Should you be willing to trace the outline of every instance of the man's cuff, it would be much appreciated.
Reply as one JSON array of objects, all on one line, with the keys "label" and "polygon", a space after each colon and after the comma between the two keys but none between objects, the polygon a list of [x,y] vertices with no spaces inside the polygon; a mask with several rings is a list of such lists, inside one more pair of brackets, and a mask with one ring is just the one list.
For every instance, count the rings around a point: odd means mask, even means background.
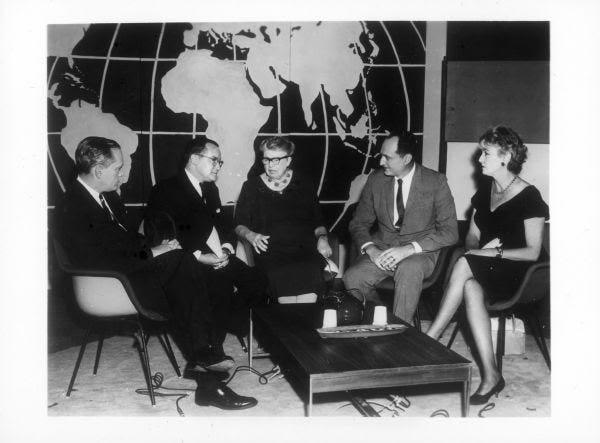
[{"label": "man's cuff", "polygon": [[200,250],[197,250],[193,252],[194,257],[198,260],[199,260],[199,259],[202,254]]},{"label": "man's cuff", "polygon": [[229,250],[231,256],[235,254],[235,251],[233,247],[230,243],[224,243],[223,245],[222,243],[222,248],[225,249]]},{"label": "man's cuff", "polygon": [[415,253],[421,253],[423,250],[421,246],[415,241],[411,242],[415,250]]},{"label": "man's cuff", "polygon": [[366,248],[370,245],[374,244],[375,243],[371,241],[363,244],[360,249],[361,254],[366,254]]}]

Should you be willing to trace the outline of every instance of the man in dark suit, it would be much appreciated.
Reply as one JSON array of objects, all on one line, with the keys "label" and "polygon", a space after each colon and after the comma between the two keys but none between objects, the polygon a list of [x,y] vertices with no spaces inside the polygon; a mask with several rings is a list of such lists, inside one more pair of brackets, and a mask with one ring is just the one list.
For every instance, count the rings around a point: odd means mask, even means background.
[{"label": "man in dark suit", "polygon": [[[192,253],[203,266],[209,290],[217,293],[219,297],[225,297],[231,300],[232,307],[227,326],[229,331],[239,336],[245,336],[248,331],[248,308],[264,301],[267,283],[266,276],[256,270],[249,267],[234,255],[234,245],[237,237],[234,232],[231,217],[227,217],[222,208],[218,189],[215,183],[222,164],[221,153],[217,143],[202,136],[193,139],[188,143],[184,152],[181,171],[176,175],[160,182],[152,189],[147,208],[147,219],[151,219],[160,213],[168,213],[175,222],[177,238],[184,250]],[[234,295],[234,286],[237,290]]]},{"label": "man in dark suit", "polygon": [[222,343],[214,333],[215,325],[228,307],[224,301],[209,299],[203,272],[192,255],[182,251],[177,240],[165,241],[158,245],[152,245],[131,226],[127,226],[125,209],[116,192],[120,184],[123,159],[120,147],[116,142],[102,137],[88,137],[79,143],[75,155],[77,179],[68,189],[56,209],[56,237],[63,246],[71,260],[81,266],[121,271],[127,275],[143,306],[169,318],[177,333],[176,339],[190,367],[197,370],[193,374],[197,381],[196,402],[203,405],[212,405],[225,409],[239,409],[251,407],[257,403],[254,398],[240,396],[219,381],[233,365],[233,360],[218,351]]},{"label": "man in dark suit", "polygon": [[393,276],[395,282],[393,312],[398,317],[410,323],[418,304],[423,280],[432,273],[441,248],[456,243],[458,236],[455,205],[445,176],[415,163],[414,159],[417,143],[413,135],[406,132],[395,132],[387,136],[382,144],[380,165],[384,168],[370,175],[363,190],[349,229],[355,243],[359,247],[362,254],[356,263],[347,270],[343,278],[346,288],[356,288],[369,300],[379,304],[375,286],[388,276]]}]

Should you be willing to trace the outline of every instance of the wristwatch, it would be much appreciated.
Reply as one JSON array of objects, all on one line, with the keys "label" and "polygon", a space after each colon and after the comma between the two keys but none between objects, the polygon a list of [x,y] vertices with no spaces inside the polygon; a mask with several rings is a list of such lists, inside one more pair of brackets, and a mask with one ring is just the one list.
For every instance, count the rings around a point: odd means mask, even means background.
[{"label": "wristwatch", "polygon": [[496,246],[495,248],[497,252],[496,257],[497,258],[502,258],[503,256],[503,248],[500,246]]}]

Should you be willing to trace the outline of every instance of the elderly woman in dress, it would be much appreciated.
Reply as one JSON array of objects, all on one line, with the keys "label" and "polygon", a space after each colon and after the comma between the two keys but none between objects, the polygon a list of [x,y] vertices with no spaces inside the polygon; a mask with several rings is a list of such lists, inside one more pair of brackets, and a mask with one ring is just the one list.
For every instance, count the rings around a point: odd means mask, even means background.
[{"label": "elderly woman in dress", "polygon": [[256,253],[255,258],[256,265],[268,275],[271,297],[281,302],[290,301],[290,297],[302,296],[295,301],[309,302],[324,294],[326,288],[323,276],[325,258],[330,256],[332,252],[324,225],[316,192],[310,180],[296,172],[291,167],[295,146],[290,140],[284,137],[272,137],[262,141],[259,147],[264,172],[256,176],[250,176],[243,186],[235,210],[235,231],[239,237],[249,242]]},{"label": "elderly woman in dress", "polygon": [[510,298],[518,287],[528,267],[544,255],[542,244],[544,222],[549,216],[548,207],[535,187],[518,176],[527,157],[527,148],[517,133],[508,127],[496,126],[485,132],[479,140],[480,155],[479,160],[484,175],[488,177],[482,184],[472,198],[473,212],[465,244],[467,252],[456,262],[442,299],[440,309],[427,333],[431,337],[438,339],[460,305],[464,301],[468,320],[481,362],[482,371],[481,382],[471,400],[471,404],[485,404],[493,394],[497,394],[504,388],[505,382],[497,368],[493,351],[489,316],[484,301],[497,301]]}]

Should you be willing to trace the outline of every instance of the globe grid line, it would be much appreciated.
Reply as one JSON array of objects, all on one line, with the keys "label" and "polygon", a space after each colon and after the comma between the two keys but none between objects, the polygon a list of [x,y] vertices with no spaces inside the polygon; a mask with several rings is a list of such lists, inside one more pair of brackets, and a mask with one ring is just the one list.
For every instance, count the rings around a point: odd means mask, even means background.
[{"label": "globe grid line", "polygon": [[[323,166],[320,180],[319,185],[317,191],[317,197],[319,197],[321,192],[328,161],[329,149],[329,135],[325,137],[325,148]],[[329,134],[327,113],[326,112],[326,106],[323,88],[325,86],[321,85],[320,96],[322,105],[324,124],[326,133]]]},{"label": "globe grid line", "polygon": [[[330,133],[316,132],[312,133],[306,132],[260,132],[256,135],[265,137],[278,135],[293,136],[331,136],[338,135],[338,133]],[[134,133],[140,135],[196,135],[206,135],[205,131],[188,132],[186,131],[151,131],[137,130],[129,129]],[[387,136],[389,132],[367,132],[366,135],[376,137]],[[51,132],[47,132],[47,135],[60,135],[63,133],[59,131],[55,131]],[[413,135],[418,136],[422,136],[423,132],[412,132]],[[350,132],[345,132],[342,134],[349,136],[354,135]]]},{"label": "globe grid line", "polygon": [[[50,146],[47,142],[47,152],[49,160],[55,175],[57,179],[62,192],[64,193],[66,189],[59,174],[53,159],[50,149]],[[49,89],[53,73],[56,66],[60,57],[57,56],[54,60],[48,76],[47,89]],[[62,135],[62,132],[58,133]]]},{"label": "globe grid line", "polygon": [[[120,56],[110,56],[111,60],[120,61],[157,62],[177,62],[179,58],[174,58],[160,57],[156,58],[148,57]],[[72,55],[68,56],[53,56],[59,58],[85,59],[98,60],[105,60],[107,56],[97,55]],[[364,66],[377,68],[378,67],[398,67],[399,63],[363,63]],[[401,63],[402,68],[425,67],[425,64],[417,63]],[[247,60],[228,59],[223,61],[245,64]],[[51,58],[53,55],[49,55]]]},{"label": "globe grid line", "polygon": [[115,43],[118,32],[120,28],[120,23],[118,23],[115,29],[107,54],[103,72],[101,86],[100,84],[99,101],[98,107],[101,112],[102,110],[102,106],[103,92],[105,84],[105,81],[111,54]]},{"label": "globe grid line", "polygon": [[387,36],[391,44],[392,50],[398,62],[398,66],[400,75],[402,80],[402,84],[405,97],[405,102],[407,114],[407,131],[410,131],[411,116],[409,99],[408,94],[406,87],[406,81],[403,70],[401,66],[400,58],[398,55],[397,50],[390,35],[388,30],[383,21],[379,22]]},{"label": "globe grid line", "polygon": [[410,23],[414,29],[422,45],[424,51],[426,52],[426,46],[420,33],[414,22],[415,21],[410,21]]},{"label": "globe grid line", "polygon": [[[154,169],[153,143],[154,113],[154,99],[155,93],[156,73],[158,64],[157,59],[159,55],[165,28],[165,23],[162,23],[161,30],[158,41],[155,60],[153,66],[150,96],[150,112],[148,153],[149,157],[149,167],[152,185],[153,187],[156,183]],[[193,130],[195,130],[195,116],[194,119],[194,125]]]}]

